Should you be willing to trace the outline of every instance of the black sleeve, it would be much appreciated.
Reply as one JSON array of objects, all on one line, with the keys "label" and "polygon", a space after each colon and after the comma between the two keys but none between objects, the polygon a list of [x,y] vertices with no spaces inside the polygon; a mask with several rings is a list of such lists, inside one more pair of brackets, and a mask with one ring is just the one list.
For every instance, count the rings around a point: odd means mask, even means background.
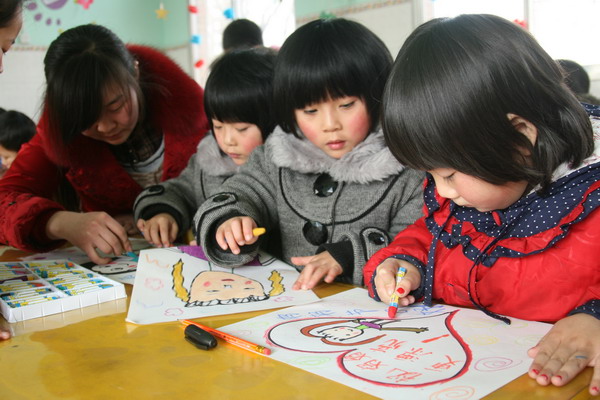
[{"label": "black sleeve", "polygon": [[316,254],[326,251],[340,264],[343,270],[342,274],[336,278],[336,280],[345,283],[353,283],[354,261],[354,255],[351,241],[342,241],[335,243],[326,243],[322,245],[317,249]]},{"label": "black sleeve", "polygon": [[580,313],[585,313],[595,317],[595,318],[600,319],[600,299],[594,299],[596,300],[591,300],[580,306],[571,311],[569,315]]}]

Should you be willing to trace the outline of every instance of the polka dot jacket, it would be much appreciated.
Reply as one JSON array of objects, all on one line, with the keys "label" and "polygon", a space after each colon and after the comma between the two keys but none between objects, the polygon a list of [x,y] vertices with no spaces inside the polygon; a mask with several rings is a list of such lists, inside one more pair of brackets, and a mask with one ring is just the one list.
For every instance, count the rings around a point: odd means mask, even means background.
[{"label": "polka dot jacket", "polygon": [[390,245],[376,253],[364,267],[364,277],[370,296],[379,300],[374,286],[375,268],[387,258],[392,257],[408,261],[419,268],[422,275],[421,287],[412,294],[429,306],[433,299],[449,304],[477,308],[494,317],[509,322],[507,316],[530,320],[554,322],[571,313],[584,312],[600,319],[600,209],[600,109],[589,106],[596,144],[596,152],[574,171],[563,165],[555,171],[549,192],[542,197],[534,190],[506,209],[492,212],[480,212],[473,208],[461,207],[437,194],[433,178],[428,176],[424,189],[425,216],[399,234]]}]

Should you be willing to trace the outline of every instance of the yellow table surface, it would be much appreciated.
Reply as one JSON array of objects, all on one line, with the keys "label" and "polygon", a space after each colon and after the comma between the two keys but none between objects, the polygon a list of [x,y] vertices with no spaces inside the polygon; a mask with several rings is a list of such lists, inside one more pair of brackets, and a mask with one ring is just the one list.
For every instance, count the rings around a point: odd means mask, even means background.
[{"label": "yellow table surface", "polygon": [[[0,323],[10,327],[15,336],[9,340],[0,342],[0,399],[112,399],[260,399],[346,399],[370,399],[374,397],[346,386],[263,356],[237,348],[220,341],[217,347],[209,351],[198,350],[184,339],[183,326],[177,322],[146,325],[135,325],[125,321],[131,289],[131,285],[126,285],[128,298],[50,316],[9,324],[0,316]],[[545,400],[560,399],[591,399],[587,387],[592,372],[590,368],[565,387],[542,387],[526,376],[522,376],[489,395],[485,399]],[[203,318],[195,320],[208,326],[216,328],[273,311],[273,310]],[[314,290],[318,296],[325,297],[352,287],[344,284],[322,284]],[[14,261],[25,253],[0,247],[0,261]]]}]

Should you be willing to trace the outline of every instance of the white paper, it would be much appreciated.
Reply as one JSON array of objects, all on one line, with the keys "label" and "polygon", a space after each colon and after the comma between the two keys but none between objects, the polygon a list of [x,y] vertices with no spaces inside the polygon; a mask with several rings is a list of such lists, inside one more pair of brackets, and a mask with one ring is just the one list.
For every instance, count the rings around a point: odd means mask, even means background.
[{"label": "white paper", "polygon": [[317,303],[280,310],[224,327],[220,330],[270,348],[272,358],[384,399],[474,399],[482,397],[525,373],[532,361],[527,355],[527,350],[536,344],[552,325],[511,318],[511,326],[491,318],[477,310],[441,305],[427,307],[421,304],[399,308],[395,319],[388,317],[386,305],[369,298],[366,290],[357,288],[323,299]]},{"label": "white paper", "polygon": [[220,267],[207,261],[199,246],[183,246],[164,249],[141,250],[127,320],[139,324],[144,324],[235,313],[278,308],[313,302],[320,299],[311,291],[297,291],[290,289],[299,275],[295,268],[265,253],[259,253],[257,259],[247,265],[235,268]]}]

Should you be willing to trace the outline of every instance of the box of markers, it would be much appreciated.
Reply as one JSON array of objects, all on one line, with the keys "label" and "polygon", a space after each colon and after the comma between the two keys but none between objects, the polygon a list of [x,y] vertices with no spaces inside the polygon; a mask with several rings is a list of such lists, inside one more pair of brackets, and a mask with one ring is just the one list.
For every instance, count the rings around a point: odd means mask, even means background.
[{"label": "box of markers", "polygon": [[126,297],[124,285],[67,260],[49,260],[45,261],[25,262],[20,261],[10,262],[0,262],[0,312],[8,322],[16,322],[72,310]]}]

